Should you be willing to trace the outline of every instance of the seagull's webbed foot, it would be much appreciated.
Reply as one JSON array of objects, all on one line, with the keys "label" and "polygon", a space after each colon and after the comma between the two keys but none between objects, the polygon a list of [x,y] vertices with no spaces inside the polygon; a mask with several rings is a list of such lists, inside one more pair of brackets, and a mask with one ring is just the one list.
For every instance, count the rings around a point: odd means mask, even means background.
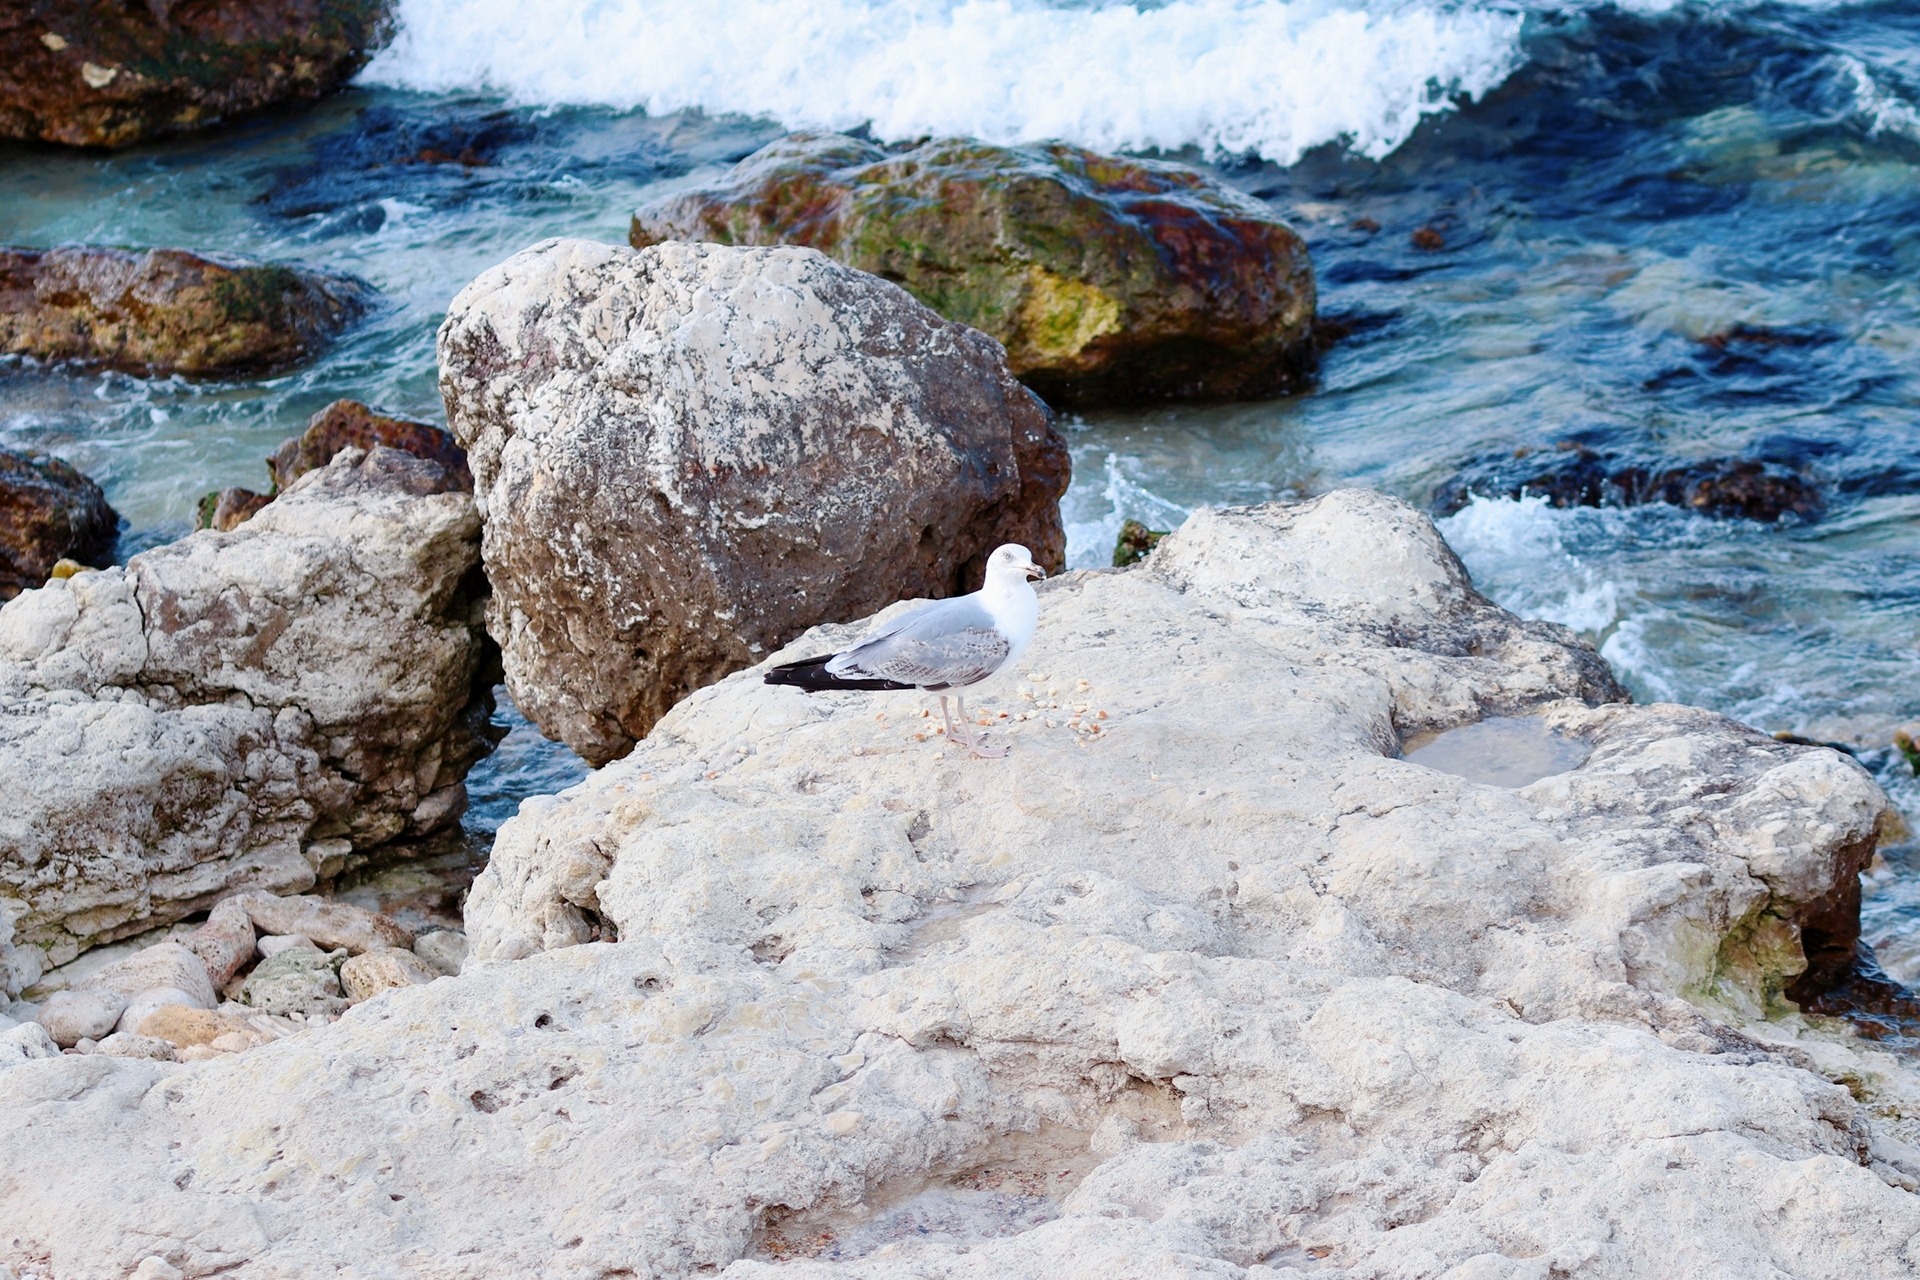
[{"label": "seagull's webbed foot", "polygon": [[965,729],[965,745],[972,755],[981,759],[999,759],[1008,756],[1009,748],[1005,746],[991,747],[980,741],[967,714],[964,703],[964,698],[956,694],[956,700],[959,705],[961,722]]}]

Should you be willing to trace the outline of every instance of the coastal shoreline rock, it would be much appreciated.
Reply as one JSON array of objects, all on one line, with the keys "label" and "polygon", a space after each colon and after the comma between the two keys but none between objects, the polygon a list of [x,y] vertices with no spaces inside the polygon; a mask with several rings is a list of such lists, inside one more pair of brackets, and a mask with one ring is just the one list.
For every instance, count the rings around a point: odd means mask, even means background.
[{"label": "coastal shoreline rock", "polygon": [[118,536],[118,519],[99,486],[65,461],[51,456],[25,456],[0,449],[0,603],[12,598],[22,590],[45,585],[61,560],[98,564],[110,559]]},{"label": "coastal shoreline rock", "polygon": [[848,265],[893,280],[943,316],[976,327],[1004,344],[1013,372],[1052,404],[1067,408],[1160,399],[1256,399],[1297,387],[1311,362],[1316,286],[1305,245],[1270,207],[1184,165],[1097,154],[1059,143],[1006,148],[967,139],[942,139],[893,150],[847,135],[801,133],[782,138],[743,160],[718,183],[665,195],[634,213],[629,239],[637,248],[676,239],[739,245],[798,244],[818,249]]},{"label": "coastal shoreline rock", "polygon": [[897,287],[807,249],[670,244],[639,250],[575,240],[548,240],[483,274],[455,298],[439,334],[439,364],[450,429],[467,452],[486,517],[483,553],[493,593],[489,620],[515,704],[544,731],[596,764],[620,756],[687,693],[754,662],[816,622],[859,616],[903,596],[956,594],[978,586],[986,557],[1001,542],[1024,543],[1044,567],[1060,568],[1066,544],[1058,504],[1069,478],[1068,452],[1045,407],[1013,378],[993,340],[937,316]]},{"label": "coastal shoreline rock", "polygon": [[71,246],[48,249],[0,248],[0,353],[28,355],[38,359],[102,364],[157,375],[212,376],[282,367],[314,354],[373,304],[373,288],[352,277],[236,256],[159,248],[144,251],[101,246]]},{"label": "coastal shoreline rock", "polygon": [[479,518],[472,501],[437,464],[381,448],[344,451],[233,533],[203,532],[133,557],[127,565],[58,580],[0,606],[0,784],[10,801],[0,813],[0,902],[12,902],[14,947],[36,947],[57,965],[84,949],[185,917],[244,887],[297,893],[352,866],[389,841],[446,827],[464,810],[466,769],[491,748],[491,681],[478,592]]},{"label": "coastal shoreline rock", "polygon": [[443,467],[453,488],[471,494],[474,485],[464,453],[446,430],[432,425],[384,415],[359,402],[341,398],[316,412],[300,435],[286,439],[266,461],[271,486],[265,494],[234,486],[208,494],[200,500],[196,527],[228,531],[244,523],[307,472],[326,465],[340,450],[351,447],[366,450],[378,445],[395,448]]},{"label": "coastal shoreline rock", "polygon": [[387,0],[271,0],[239,6],[183,0],[150,0],[142,6],[102,0],[26,0],[0,24],[0,136],[86,147],[121,147],[153,137],[196,129],[276,103],[316,98],[346,83],[389,38],[393,25]]},{"label": "coastal shoreline rock", "polygon": [[[683,700],[629,756],[510,820],[468,905],[473,954],[458,977],[395,988],[309,1033],[199,1062],[33,1056],[45,1032],[1,1035],[0,1257],[59,1258],[54,1279],[130,1273],[162,1238],[181,1272],[361,1273],[392,1265],[397,1231],[419,1258],[459,1258],[450,1275],[829,1277],[1382,1276],[1794,1276],[1896,1280],[1920,1262],[1920,1081],[1872,1047],[1824,1032],[1781,998],[1806,961],[1796,923],[1835,899],[1886,804],[1869,775],[1839,753],[1780,742],[1699,708],[1631,705],[1591,648],[1561,627],[1513,618],[1478,595],[1428,519],[1380,494],[1340,491],[1303,504],[1198,512],[1134,569],[1070,573],[1043,586],[1039,631],[1017,678],[974,700],[1013,754],[987,763],[941,750],[916,692],[803,695],[742,671]],[[1494,715],[1533,715],[1590,748],[1578,766],[1513,788],[1483,785],[1400,758],[1405,740]],[[833,646],[864,622],[811,631],[788,654]]]}]

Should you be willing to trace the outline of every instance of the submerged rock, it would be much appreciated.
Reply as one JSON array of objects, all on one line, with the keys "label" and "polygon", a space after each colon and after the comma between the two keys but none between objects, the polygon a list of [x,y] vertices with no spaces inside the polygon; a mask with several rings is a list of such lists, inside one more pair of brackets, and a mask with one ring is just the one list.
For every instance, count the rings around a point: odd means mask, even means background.
[{"label": "submerged rock", "polygon": [[47,582],[63,559],[96,564],[110,559],[117,538],[118,519],[98,485],[70,465],[52,456],[27,457],[0,449],[0,602]]},{"label": "submerged rock", "polygon": [[317,97],[344,84],[388,38],[392,29],[388,0],[261,0],[241,5],[149,0],[143,5],[107,0],[26,0],[0,26],[0,136],[92,147],[121,147],[146,138],[193,129],[271,104]]},{"label": "submerged rock", "polygon": [[1666,464],[1634,461],[1579,445],[1548,451],[1523,451],[1471,467],[1438,487],[1432,505],[1437,515],[1450,515],[1466,506],[1474,495],[1515,498],[1523,496],[1544,497],[1554,507],[1615,507],[1664,503],[1718,518],[1743,518],[1771,522],[1790,515],[1805,520],[1817,519],[1825,510],[1825,500],[1816,483],[1791,468],[1767,461],[1725,458]]},{"label": "submerged rock", "polygon": [[1117,539],[1112,559],[1112,567],[1121,568],[1129,567],[1147,557],[1168,531],[1152,530],[1137,521],[1129,519],[1124,521]]},{"label": "submerged rock", "polygon": [[62,964],[80,950],[186,916],[240,887],[300,892],[398,836],[435,830],[459,819],[467,768],[490,748],[490,688],[477,579],[479,522],[471,496],[450,488],[444,469],[395,450],[345,451],[233,533],[204,532],[133,557],[126,566],[82,574],[24,593],[0,609],[0,854],[0,896],[25,903],[15,932]]},{"label": "submerged rock", "polygon": [[1250,399],[1295,386],[1310,357],[1316,286],[1305,245],[1269,206],[1183,165],[1100,155],[1060,143],[1007,148],[965,139],[942,139],[897,152],[846,135],[795,134],[764,147],[713,186],[677,191],[638,210],[629,237],[637,247],[678,239],[748,245],[801,244],[898,283],[940,314],[979,329],[1003,343],[1013,372],[1052,403],[1064,406],[1168,398]]},{"label": "submerged rock", "polygon": [[441,382],[451,428],[468,453],[487,513],[483,554],[493,592],[489,627],[503,649],[507,686],[523,714],[594,763],[620,756],[677,701],[824,620],[853,618],[903,596],[952,595],[978,585],[986,556],[1001,542],[1025,543],[1043,566],[1060,567],[1065,545],[1058,503],[1068,481],[1069,455],[1045,408],[1010,375],[997,345],[968,328],[942,320],[894,286],[805,249],[666,244],[639,251],[576,240],[547,240],[485,273],[455,298],[439,336]]},{"label": "submerged rock", "polygon": [[[1920,1200],[1888,1183],[1920,1170],[1901,1134],[1900,1068],[1809,1030],[1778,997],[1802,959],[1791,921],[1838,890],[1885,802],[1866,773],[1837,753],[1780,743],[1703,710],[1629,706],[1593,651],[1560,627],[1516,619],[1480,598],[1425,518],[1381,495],[1340,492],[1299,506],[1199,512],[1134,571],[1073,574],[1045,586],[1026,687],[979,690],[981,713],[1018,731],[1006,761],[960,759],[916,739],[920,694],[799,694],[743,673],[687,698],[629,758],[510,820],[468,907],[476,957],[457,978],[390,991],[378,1005],[260,1052],[180,1068],[68,1058],[0,1073],[0,1240],[83,1275],[125,1274],[153,1238],[269,1274],[391,1270],[396,1217],[418,1257],[459,1257],[466,1274],[920,1276],[1546,1275],[1645,1276],[1795,1274],[1897,1277],[1910,1271]],[[1517,790],[1481,785],[1396,758],[1402,736],[1494,714],[1537,714],[1592,746],[1581,765]],[[838,1258],[773,1264],[801,1236],[834,1242]],[[312,1182],[281,1170],[327,1169],[326,1200],[382,1211],[319,1213]],[[274,1160],[235,1157],[237,1135],[271,1134]],[[857,635],[857,624],[810,634],[794,655]]]},{"label": "submerged rock", "polygon": [[374,295],[370,286],[350,277],[228,255],[204,255],[176,249],[135,250],[82,246],[50,249],[0,249],[0,352],[115,366],[153,374],[219,375],[282,366],[314,354],[368,308]]}]

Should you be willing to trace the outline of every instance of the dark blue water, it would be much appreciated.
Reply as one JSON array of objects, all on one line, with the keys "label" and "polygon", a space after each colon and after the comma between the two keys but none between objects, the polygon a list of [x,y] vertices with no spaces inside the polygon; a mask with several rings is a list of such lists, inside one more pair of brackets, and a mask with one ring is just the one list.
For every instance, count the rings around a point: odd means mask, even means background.
[{"label": "dark blue water", "polygon": [[[1307,147],[1292,163],[1174,149],[1288,213],[1315,254],[1330,345],[1308,393],[1267,403],[1090,415],[1067,423],[1078,470],[1067,504],[1074,564],[1104,563],[1123,517],[1167,528],[1197,504],[1284,498],[1357,482],[1428,504],[1459,480],[1483,493],[1441,521],[1485,589],[1510,608],[1572,624],[1597,642],[1638,697],[1702,703],[1771,730],[1852,744],[1910,814],[1920,815],[1920,789],[1886,744],[1920,714],[1920,54],[1920,5],[1835,5],[1685,6],[1659,13],[1530,11],[1514,18],[1506,79],[1361,155],[1338,139]],[[264,455],[326,401],[350,395],[407,415],[439,418],[431,336],[453,293],[486,266],[549,234],[622,241],[633,205],[676,184],[699,180],[780,133],[782,120],[711,112],[660,113],[363,86],[311,109],[108,156],[0,145],[0,241],[184,245],[298,259],[363,275],[382,289],[384,308],[316,363],[270,379],[195,384],[0,362],[0,446],[51,448],[97,477],[129,523],[123,553],[182,534],[199,493],[222,484],[260,485]],[[1714,518],[1674,505],[1571,507],[1492,494],[1571,457],[1614,471],[1746,465],[1814,496],[1812,509],[1777,520]],[[560,786],[578,765],[525,730],[475,776],[476,823],[490,831],[523,795]],[[1897,841],[1868,908],[1869,934],[1898,976],[1920,979],[1920,901]],[[375,70],[397,83],[438,83],[424,74]]]}]

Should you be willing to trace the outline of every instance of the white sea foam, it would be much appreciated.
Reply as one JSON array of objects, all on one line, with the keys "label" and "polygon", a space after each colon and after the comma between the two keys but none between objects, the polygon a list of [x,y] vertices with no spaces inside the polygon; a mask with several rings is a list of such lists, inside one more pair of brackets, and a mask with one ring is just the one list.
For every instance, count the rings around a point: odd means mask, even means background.
[{"label": "white sea foam", "polygon": [[667,0],[400,0],[398,37],[362,75],[370,83],[437,92],[491,89],[524,103],[604,105],[663,113],[687,108],[770,117],[789,127],[843,129],[869,123],[877,136],[969,135],[1003,143],[1058,137],[1102,150],[1199,147],[1224,155],[1251,152],[1288,164],[1313,145],[1340,139],[1365,156],[1382,157],[1406,139],[1424,115],[1449,109],[1453,95],[1479,96],[1501,83],[1519,64],[1520,13],[1441,0],[1180,0],[1140,5],[1102,0],[732,0],[710,5]]}]

